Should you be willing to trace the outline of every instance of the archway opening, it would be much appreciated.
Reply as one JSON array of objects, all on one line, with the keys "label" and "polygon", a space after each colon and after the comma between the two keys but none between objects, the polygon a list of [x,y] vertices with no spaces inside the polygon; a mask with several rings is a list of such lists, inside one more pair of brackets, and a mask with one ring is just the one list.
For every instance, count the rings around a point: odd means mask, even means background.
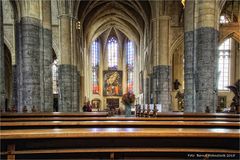
[{"label": "archway opening", "polygon": [[5,78],[5,111],[10,111],[11,107],[12,95],[12,64],[11,53],[7,46],[4,43],[4,62]]}]

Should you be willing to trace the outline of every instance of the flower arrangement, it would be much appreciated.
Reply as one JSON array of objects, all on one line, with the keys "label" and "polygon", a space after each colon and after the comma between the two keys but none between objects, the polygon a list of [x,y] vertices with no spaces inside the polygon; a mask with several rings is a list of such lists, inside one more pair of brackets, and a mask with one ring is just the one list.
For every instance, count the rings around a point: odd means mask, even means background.
[{"label": "flower arrangement", "polygon": [[128,105],[133,104],[135,100],[135,96],[134,93],[130,92],[125,93],[122,97],[122,102],[124,105]]}]

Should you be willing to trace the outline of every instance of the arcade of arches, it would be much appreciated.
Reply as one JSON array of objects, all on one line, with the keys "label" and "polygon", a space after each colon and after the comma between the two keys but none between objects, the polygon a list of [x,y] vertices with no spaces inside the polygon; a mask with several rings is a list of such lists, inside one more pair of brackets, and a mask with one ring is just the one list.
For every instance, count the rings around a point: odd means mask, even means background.
[{"label": "arcade of arches", "polygon": [[207,105],[211,112],[216,112],[219,105],[222,112],[230,106],[234,94],[225,87],[235,83],[240,77],[240,2],[236,0],[208,0],[202,1],[160,0],[156,1],[150,0],[129,0],[119,1],[111,0],[107,1],[77,0],[45,0],[41,1],[29,0],[2,0],[0,4],[0,104],[2,113],[15,105],[17,112],[22,112],[25,105],[28,112],[32,112],[33,105],[38,112],[50,112],[54,111],[67,112],[81,112],[83,104],[90,100],[96,109],[102,111],[113,105],[124,110],[121,100],[122,95],[128,91],[133,92],[136,96],[136,104],[149,104],[153,103],[162,105],[162,112],[176,111],[193,112],[205,112]]}]

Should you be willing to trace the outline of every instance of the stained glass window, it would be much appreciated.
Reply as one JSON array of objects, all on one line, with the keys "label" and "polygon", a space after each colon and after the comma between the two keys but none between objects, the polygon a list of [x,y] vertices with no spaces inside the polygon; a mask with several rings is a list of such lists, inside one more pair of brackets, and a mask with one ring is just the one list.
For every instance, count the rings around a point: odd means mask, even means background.
[{"label": "stained glass window", "polygon": [[229,16],[225,15],[221,15],[220,18],[220,24],[226,24],[230,22],[230,20]]},{"label": "stained glass window", "polygon": [[108,52],[108,65],[109,69],[117,69],[118,63],[118,43],[116,38],[115,37],[111,37],[108,41],[108,46],[107,44]]},{"label": "stained glass window", "polygon": [[100,47],[99,40],[95,40],[92,44],[91,48],[92,62],[92,88],[93,94],[98,94],[99,92],[99,83],[98,79],[99,71],[100,53]]},{"label": "stained glass window", "polygon": [[218,88],[220,90],[229,90],[225,87],[228,86],[230,83],[230,62],[231,44],[231,38],[227,39],[219,46],[219,52],[218,69],[219,73]]},{"label": "stained glass window", "polygon": [[134,56],[135,52],[134,43],[132,41],[128,41],[127,44],[127,67],[128,75],[127,80],[128,78],[127,83],[128,91],[133,91],[133,81],[134,65]]}]

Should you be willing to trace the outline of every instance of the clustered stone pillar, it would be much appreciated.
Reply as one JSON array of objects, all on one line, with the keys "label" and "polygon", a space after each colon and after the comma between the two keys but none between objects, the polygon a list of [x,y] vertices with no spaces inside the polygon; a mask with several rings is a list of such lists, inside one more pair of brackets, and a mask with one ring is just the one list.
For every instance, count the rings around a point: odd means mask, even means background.
[{"label": "clustered stone pillar", "polygon": [[154,97],[154,103],[157,103],[162,105],[162,111],[167,113],[170,109],[171,99],[170,95],[171,89],[171,67],[169,64],[168,56],[169,48],[169,37],[170,21],[170,17],[168,16],[161,16],[157,18],[155,23],[158,23],[154,26],[156,26],[155,45],[154,43],[155,48],[154,50],[155,54],[154,58],[153,77],[154,83],[153,81]]},{"label": "clustered stone pillar", "polygon": [[[52,103],[52,78],[51,71],[52,55],[52,51],[51,22],[50,1],[30,1],[26,2],[22,1],[18,3],[23,7],[20,20],[16,26],[16,46],[17,78],[17,90],[18,94],[17,97],[18,111],[21,112],[25,111],[30,112],[37,112],[52,111],[53,106]],[[40,11],[43,10],[42,21],[40,18]],[[40,8],[41,5],[44,8]]]},{"label": "clustered stone pillar", "polygon": [[218,60],[218,39],[219,33],[217,29],[218,16],[215,16],[218,10],[214,1],[199,1],[199,15],[198,24],[196,30],[197,38],[197,42],[196,52],[197,50],[196,59],[197,59],[196,68],[196,112],[205,112],[207,106],[210,110],[210,112],[216,112],[217,92],[217,74],[218,66],[217,68]]},{"label": "clustered stone pillar", "polygon": [[60,35],[61,57],[61,63],[59,66],[59,87],[60,91],[59,96],[59,111],[64,112],[74,112],[79,111],[78,104],[78,98],[79,100],[78,94],[79,90],[77,90],[78,86],[76,85],[79,83],[78,79],[78,75],[77,68],[74,64],[75,53],[74,44],[71,44],[73,38],[72,33],[74,33],[72,29],[73,25],[72,25],[74,21],[71,19],[74,18],[70,15],[64,14],[60,16]]},{"label": "clustered stone pillar", "polygon": [[[185,17],[192,16],[192,18],[188,18],[185,22],[185,98],[185,111],[190,112],[205,112],[207,107],[211,112],[216,112],[217,88],[217,59],[218,33],[217,22],[218,20],[216,15],[218,10],[215,5],[215,1],[201,1],[197,2],[193,1],[194,2],[187,2],[185,12]],[[192,9],[190,15],[186,15],[189,10],[187,10],[189,4],[189,8],[199,8],[196,11]],[[193,15],[197,13],[198,17],[196,18],[194,23],[193,21]],[[191,24],[187,22],[192,21]]]},{"label": "clustered stone pillar", "polygon": [[21,49],[22,57],[21,66],[18,66],[22,68],[22,95],[21,97],[23,101],[22,102],[21,107],[26,106],[28,111],[31,111],[34,105],[39,112],[41,104],[40,91],[40,38],[40,20],[36,18],[32,17],[27,17],[27,16],[21,18],[21,29],[22,35],[21,39],[22,43],[22,51]]},{"label": "clustered stone pillar", "polygon": [[3,38],[4,34],[3,29],[3,14],[2,5],[2,1],[0,1],[0,110],[4,111],[5,109],[5,102],[4,104],[5,100],[5,75],[4,70],[5,72],[4,66],[5,68],[4,63],[4,50],[3,46],[4,46]]},{"label": "clustered stone pillar", "polygon": [[42,100],[41,101],[42,111],[48,112],[52,112],[53,110],[53,97],[52,78],[52,71],[51,66],[53,62],[52,43],[52,32],[51,13],[51,1],[49,0],[45,0],[43,1],[42,2],[42,8],[43,12],[42,17],[42,26],[41,51],[41,59],[40,57],[41,65],[41,96]]},{"label": "clustered stone pillar", "polygon": [[77,33],[76,26],[77,20],[76,18],[72,18],[71,24],[72,34],[71,40],[72,56],[73,68],[72,85],[73,90],[72,91],[72,98],[73,96],[72,103],[72,111],[75,112],[79,111],[79,99],[80,79],[80,71],[79,73],[77,65],[78,63],[78,58],[76,48],[76,44],[77,40],[76,36],[80,34],[81,33]]},{"label": "clustered stone pillar", "polygon": [[70,16],[66,15],[61,15],[60,18],[60,35],[61,63],[59,66],[59,76],[58,74],[59,82],[59,111],[64,112],[71,111],[72,102],[71,97],[72,99],[72,89],[71,80],[72,74],[71,55],[71,49],[70,42],[71,38],[70,25]]}]

